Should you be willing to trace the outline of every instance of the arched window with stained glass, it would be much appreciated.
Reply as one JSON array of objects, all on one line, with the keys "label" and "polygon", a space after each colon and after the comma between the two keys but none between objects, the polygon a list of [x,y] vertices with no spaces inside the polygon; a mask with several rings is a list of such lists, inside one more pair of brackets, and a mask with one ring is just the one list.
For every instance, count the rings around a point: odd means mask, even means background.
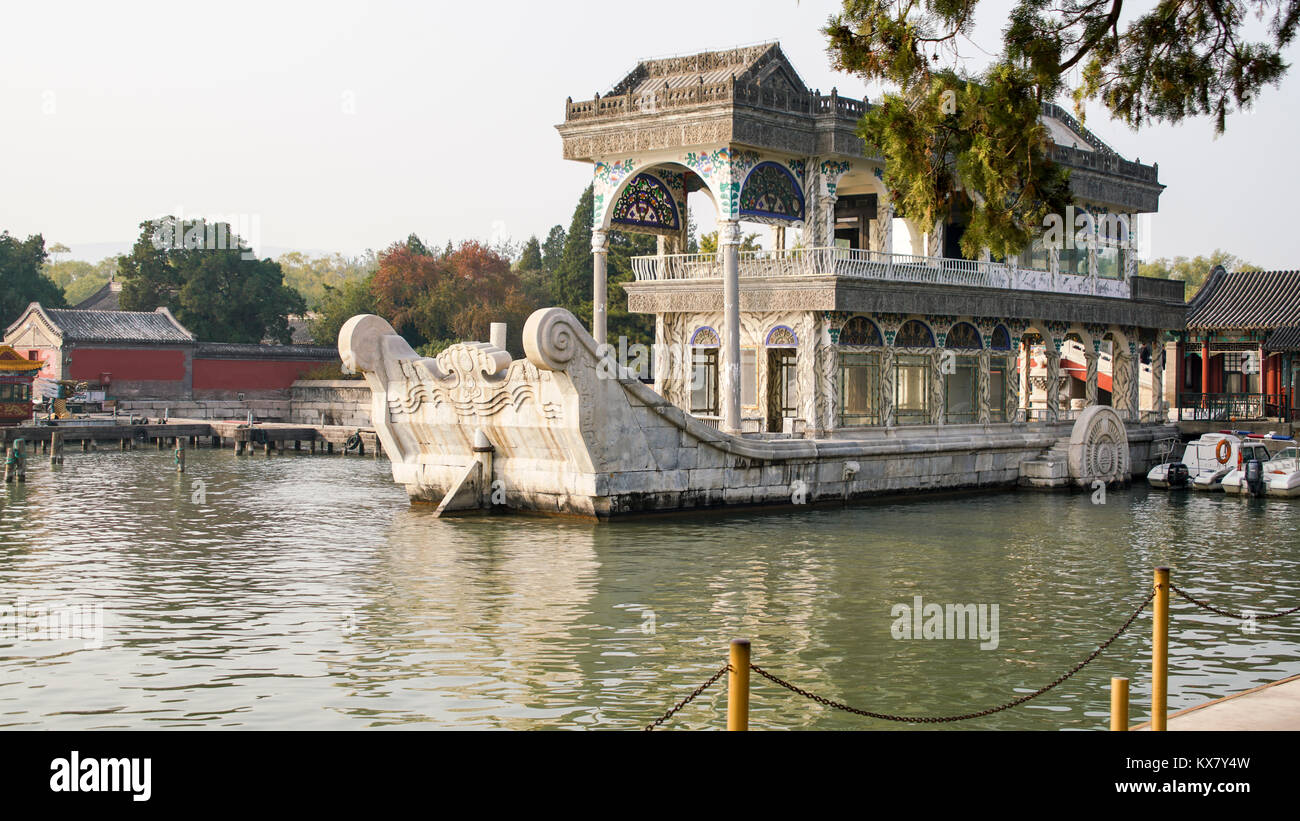
[{"label": "arched window with stained glass", "polygon": [[993,330],[991,335],[990,348],[993,350],[1003,351],[1010,350],[1011,346],[1009,333],[1004,325],[999,324]]},{"label": "arched window with stained glass", "polygon": [[692,336],[690,344],[695,347],[720,347],[720,340],[718,335],[715,330],[707,326],[702,326],[696,330]]},{"label": "arched window with stained glass", "polygon": [[901,326],[895,338],[894,347],[913,348],[926,348],[935,346],[934,336],[928,327],[918,320],[909,320]]},{"label": "arched window with stained glass", "polygon": [[840,331],[837,343],[842,346],[883,346],[883,339],[877,325],[865,316],[857,316],[849,320]]},{"label": "arched window with stained glass", "polygon": [[769,332],[765,340],[766,347],[797,347],[798,343],[797,337],[791,328],[783,325],[779,325],[772,328]]},{"label": "arched window with stained glass", "polygon": [[637,175],[624,190],[616,204],[611,219],[613,223],[634,227],[649,228],[670,231],[680,230],[680,219],[678,209],[671,193],[662,181],[651,175],[643,173]]},{"label": "arched window with stained glass", "polygon": [[794,176],[780,164],[773,162],[762,162],[755,166],[745,178],[739,197],[739,212],[742,217],[775,218],[781,220],[802,220],[804,216],[804,200],[801,188]]},{"label": "arched window with stained glass", "polygon": [[952,326],[946,336],[945,345],[948,349],[969,350],[979,350],[983,348],[982,340],[977,329],[969,323],[961,322]]}]

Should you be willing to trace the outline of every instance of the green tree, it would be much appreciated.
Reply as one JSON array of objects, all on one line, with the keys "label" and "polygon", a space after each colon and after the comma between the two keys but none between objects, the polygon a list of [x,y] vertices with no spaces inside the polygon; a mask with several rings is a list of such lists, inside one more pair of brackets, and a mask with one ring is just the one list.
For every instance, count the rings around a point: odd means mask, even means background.
[{"label": "green tree", "polygon": [[75,305],[90,297],[112,279],[118,269],[120,254],[102,259],[97,263],[91,263],[81,260],[68,260],[46,263],[44,273],[61,288],[68,305]]},{"label": "green tree", "polygon": [[[718,252],[718,235],[716,230],[701,235],[698,240],[698,249],[696,253],[711,254]],[[742,237],[739,251],[754,251],[761,250],[758,233],[751,233]]]},{"label": "green tree", "polygon": [[280,264],[286,284],[298,291],[303,297],[309,310],[319,310],[325,296],[327,287],[339,288],[346,282],[363,279],[374,271],[377,266],[377,258],[374,252],[369,250],[360,256],[352,257],[337,253],[317,256],[310,256],[301,252],[289,252],[278,257],[276,261]]},{"label": "green tree", "polygon": [[592,298],[592,254],[591,247],[594,204],[593,189],[590,185],[582,192],[572,216],[570,226],[565,235],[563,251],[550,280],[551,301],[553,305],[563,307],[581,317],[585,306],[589,318]]},{"label": "green tree", "polygon": [[[957,44],[972,34],[978,0],[844,0],[842,10],[824,27],[834,67],[899,89],[865,114],[859,133],[886,158],[885,180],[901,213],[927,228],[959,207],[972,214],[961,244],[967,256],[986,246],[1001,257],[1020,251],[1039,229],[1045,212],[1059,210],[1068,192],[1066,173],[1048,159],[1049,140],[1037,117],[1041,102],[1055,100],[1077,69],[1080,80],[1072,92],[1079,115],[1086,100],[1099,100],[1113,116],[1135,128],[1153,121],[1175,123],[1196,115],[1213,115],[1216,132],[1223,131],[1227,112],[1251,106],[1263,88],[1277,83],[1286,71],[1280,51],[1292,41],[1300,16],[1300,0],[1163,0],[1125,19],[1122,0],[1016,0],[993,63],[983,74],[966,73]],[[1266,39],[1251,43],[1243,29],[1249,8],[1269,21]]]},{"label": "green tree", "polygon": [[141,223],[141,232],[130,255],[121,258],[119,269],[122,288],[120,303],[123,310],[151,311],[166,305],[200,340],[255,343],[268,339],[287,345],[292,337],[287,316],[306,312],[303,297],[285,283],[280,265],[270,259],[244,259],[240,240],[226,224],[193,220],[179,221],[169,217]]},{"label": "green tree", "polygon": [[41,234],[31,235],[25,240],[21,241],[6,232],[0,233],[0,328],[6,327],[17,319],[23,310],[32,302],[40,302],[44,307],[61,308],[67,306],[64,296],[58,285],[44,274],[44,266],[48,255]]},{"label": "green tree", "polygon": [[315,343],[321,345],[337,345],[339,330],[348,319],[357,314],[376,313],[376,304],[371,288],[374,274],[372,273],[358,279],[351,279],[337,285],[325,284],[317,312],[307,321],[308,329]]},{"label": "green tree", "polygon": [[516,264],[517,271],[541,271],[543,262],[542,249],[538,239],[534,234],[524,245],[519,260]]},{"label": "green tree", "polygon": [[1214,268],[1221,265],[1228,271],[1258,271],[1263,269],[1219,248],[1207,256],[1199,255],[1194,257],[1178,256],[1172,258],[1159,258],[1139,264],[1138,275],[1146,277],[1153,277],[1184,281],[1188,284],[1185,292],[1186,298],[1190,300]]},{"label": "green tree", "polygon": [[549,294],[543,256],[542,247],[535,235],[525,243],[519,260],[514,267],[520,280],[524,295],[529,304],[542,308],[549,300]]},{"label": "green tree", "polygon": [[542,246],[542,269],[548,275],[553,274],[562,260],[567,235],[562,225],[555,225],[550,230],[545,241]]}]

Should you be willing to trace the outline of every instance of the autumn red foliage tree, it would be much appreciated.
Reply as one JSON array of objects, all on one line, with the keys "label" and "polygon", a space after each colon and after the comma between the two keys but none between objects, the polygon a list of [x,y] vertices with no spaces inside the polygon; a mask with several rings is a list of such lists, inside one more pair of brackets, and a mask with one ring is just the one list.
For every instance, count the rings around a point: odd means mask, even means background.
[{"label": "autumn red foliage tree", "polygon": [[512,270],[510,260],[479,242],[471,240],[441,251],[433,251],[418,243],[396,243],[380,255],[379,264],[370,285],[377,312],[389,320],[397,331],[427,354],[460,340],[488,340],[491,322],[506,322],[509,329],[509,348],[516,354],[521,353],[522,325],[535,306],[527,298],[518,275]]}]

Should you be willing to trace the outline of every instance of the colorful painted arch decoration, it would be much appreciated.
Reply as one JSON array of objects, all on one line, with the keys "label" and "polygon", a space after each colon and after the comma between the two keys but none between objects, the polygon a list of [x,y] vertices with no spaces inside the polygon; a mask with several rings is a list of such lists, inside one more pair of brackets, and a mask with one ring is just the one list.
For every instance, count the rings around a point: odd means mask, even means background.
[{"label": "colorful painted arch decoration", "polygon": [[655,176],[645,173],[640,173],[634,177],[622,193],[614,208],[611,221],[616,224],[662,231],[677,231],[681,229],[681,220],[677,205],[667,186]]},{"label": "colorful painted arch decoration", "polygon": [[793,174],[779,163],[769,161],[758,163],[747,175],[740,192],[739,201],[739,213],[741,217],[757,218],[765,220],[800,221],[804,219],[804,199],[801,187]]}]

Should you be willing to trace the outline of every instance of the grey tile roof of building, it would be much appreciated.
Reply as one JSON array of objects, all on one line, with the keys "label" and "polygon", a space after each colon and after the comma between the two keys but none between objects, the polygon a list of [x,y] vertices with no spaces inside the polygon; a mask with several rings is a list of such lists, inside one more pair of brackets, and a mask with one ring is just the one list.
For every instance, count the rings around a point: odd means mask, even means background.
[{"label": "grey tile roof of building", "polygon": [[1300,325],[1300,271],[1241,271],[1229,273],[1221,265],[1216,267],[1188,305],[1187,328],[1193,330],[1221,329],[1240,330],[1267,330]]},{"label": "grey tile roof of building", "polygon": [[164,308],[151,312],[61,309],[41,308],[66,342],[104,342],[193,344],[193,335]]},{"label": "grey tile roof of building", "polygon": [[1280,328],[1273,332],[1266,341],[1264,346],[1266,350],[1277,351],[1300,351],[1300,325]]}]

